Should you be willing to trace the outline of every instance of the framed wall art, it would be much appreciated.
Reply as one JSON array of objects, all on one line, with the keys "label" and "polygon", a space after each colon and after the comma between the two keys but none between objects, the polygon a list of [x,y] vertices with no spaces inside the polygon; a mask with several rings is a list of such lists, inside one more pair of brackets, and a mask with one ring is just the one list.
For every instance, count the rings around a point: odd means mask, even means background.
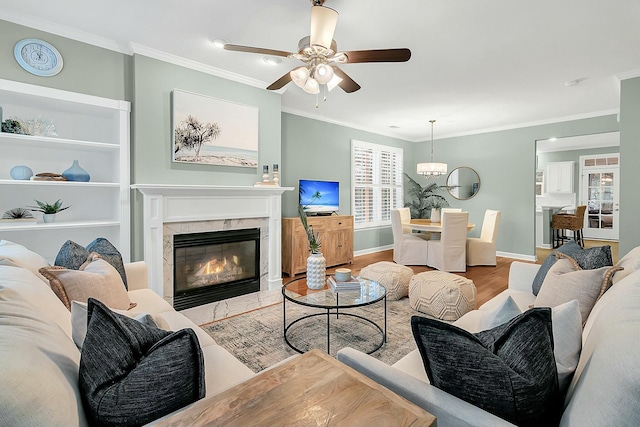
[{"label": "framed wall art", "polygon": [[258,109],[259,108],[175,89],[172,92],[172,158],[174,162],[256,168],[258,164]]}]

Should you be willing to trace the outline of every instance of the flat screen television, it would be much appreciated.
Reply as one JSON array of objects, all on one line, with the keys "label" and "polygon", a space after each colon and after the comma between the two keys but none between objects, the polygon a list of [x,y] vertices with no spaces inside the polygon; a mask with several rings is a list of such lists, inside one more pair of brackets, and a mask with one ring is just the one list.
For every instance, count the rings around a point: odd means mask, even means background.
[{"label": "flat screen television", "polygon": [[299,203],[308,214],[330,214],[339,210],[339,182],[315,180],[299,180]]}]

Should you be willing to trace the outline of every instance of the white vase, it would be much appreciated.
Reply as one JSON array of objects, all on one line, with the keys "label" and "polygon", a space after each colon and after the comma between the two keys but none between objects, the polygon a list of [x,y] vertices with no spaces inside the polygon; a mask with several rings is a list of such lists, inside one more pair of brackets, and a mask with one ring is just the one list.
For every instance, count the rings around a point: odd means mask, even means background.
[{"label": "white vase", "polygon": [[440,221],[440,209],[432,208],[431,211],[430,221],[433,223],[439,223]]},{"label": "white vase", "polygon": [[307,278],[306,278],[308,289],[322,289],[325,285],[326,265],[326,261],[322,253],[311,253],[307,259]]},{"label": "white vase", "polygon": [[44,223],[54,223],[56,218],[56,214],[43,214],[43,219]]}]

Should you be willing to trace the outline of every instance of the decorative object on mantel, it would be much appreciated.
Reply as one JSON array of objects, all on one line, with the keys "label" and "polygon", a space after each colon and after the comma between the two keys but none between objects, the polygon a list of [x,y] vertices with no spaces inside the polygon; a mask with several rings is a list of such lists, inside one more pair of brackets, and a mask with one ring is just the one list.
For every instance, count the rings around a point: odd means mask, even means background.
[{"label": "decorative object on mantel", "polygon": [[276,185],[279,185],[279,165],[277,164],[273,164],[273,183],[274,181]]},{"label": "decorative object on mantel", "polygon": [[65,181],[67,180],[63,175],[54,173],[46,172],[42,173],[39,173],[34,176],[31,177],[31,180],[40,181]]},{"label": "decorative object on mantel", "polygon": [[13,119],[7,119],[2,122],[1,127],[1,131],[7,133],[20,134],[25,135],[29,135],[23,128],[21,123],[17,120]]},{"label": "decorative object on mantel", "polygon": [[254,184],[254,187],[279,187],[278,183],[277,183],[273,181],[259,181]]},{"label": "decorative object on mantel", "polygon": [[269,166],[267,165],[263,165],[263,172],[262,174],[263,182],[269,182]]},{"label": "decorative object on mantel", "polygon": [[325,287],[326,265],[326,260],[320,250],[321,244],[319,236],[319,233],[314,233],[313,227],[308,224],[306,212],[304,210],[303,206],[299,204],[298,209],[299,216],[306,233],[309,245],[309,251],[311,252],[307,260],[307,286],[311,289],[321,289]]},{"label": "decorative object on mantel", "polygon": [[433,127],[436,120],[430,120],[431,126],[431,147],[430,162],[417,164],[417,173],[428,178],[435,178],[439,176],[447,174],[447,163],[437,163],[433,161],[434,156],[433,143]]},{"label": "decorative object on mantel", "polygon": [[174,89],[172,93],[172,111],[173,129],[172,136],[173,142],[172,151],[173,161],[185,163],[258,168],[258,108],[253,106],[245,105]]},{"label": "decorative object on mantel", "polygon": [[13,167],[10,171],[10,175],[12,179],[17,180],[31,180],[29,179],[33,176],[33,172],[29,167],[22,165],[18,165]]},{"label": "decorative object on mantel", "polygon": [[58,136],[55,126],[52,120],[44,118],[38,117],[34,119],[28,119],[24,120],[20,119],[17,119],[21,125],[26,134],[31,135],[38,136],[42,136],[53,137]]},{"label": "decorative object on mantel", "polygon": [[411,218],[420,219],[431,218],[432,210],[434,208],[440,209],[440,208],[449,206],[448,201],[442,196],[435,193],[447,187],[445,186],[441,186],[434,182],[430,183],[424,187],[414,180],[405,172],[404,174],[409,182],[409,188],[408,193],[415,198],[410,202],[405,203],[404,207],[409,207],[411,212]]},{"label": "decorative object on mantel", "polygon": [[31,210],[43,213],[43,221],[46,223],[50,223],[55,222],[55,214],[67,209],[71,206],[62,207],[63,202],[59,199],[53,204],[36,200],[35,201],[38,206],[30,206]]},{"label": "decorative object on mantel", "polygon": [[67,181],[86,182],[90,181],[90,176],[79,164],[78,160],[73,160],[73,165],[66,170],[62,174],[66,179]]},{"label": "decorative object on mantel", "polygon": [[0,222],[5,223],[11,223],[24,225],[25,224],[33,224],[37,223],[36,219],[33,216],[29,210],[21,208],[15,208],[4,212],[4,213]]}]

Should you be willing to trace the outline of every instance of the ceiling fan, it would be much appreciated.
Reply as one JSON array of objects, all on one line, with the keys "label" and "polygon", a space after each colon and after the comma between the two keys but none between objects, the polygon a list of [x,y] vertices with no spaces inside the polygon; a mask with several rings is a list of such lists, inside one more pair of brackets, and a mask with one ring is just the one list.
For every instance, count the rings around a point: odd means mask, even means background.
[{"label": "ceiling fan", "polygon": [[333,38],[338,16],[338,12],[330,8],[323,6],[325,0],[312,0],[310,35],[301,39],[298,44],[298,53],[293,53],[284,51],[229,44],[224,45],[224,49],[234,51],[264,54],[274,56],[286,57],[299,60],[307,65],[298,67],[287,73],[266,88],[270,90],[278,90],[292,81],[306,92],[313,94],[319,94],[320,85],[324,85],[331,91],[336,85],[349,94],[358,90],[362,87],[337,66],[337,64],[376,62],[407,62],[411,56],[411,52],[408,48],[365,50],[337,52],[337,44]]}]

